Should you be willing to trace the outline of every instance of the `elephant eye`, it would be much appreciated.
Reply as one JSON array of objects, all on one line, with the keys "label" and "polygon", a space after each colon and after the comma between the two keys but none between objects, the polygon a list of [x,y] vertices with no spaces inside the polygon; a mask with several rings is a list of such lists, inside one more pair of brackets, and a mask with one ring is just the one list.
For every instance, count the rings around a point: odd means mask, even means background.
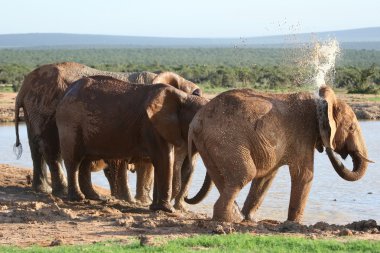
[{"label": "elephant eye", "polygon": [[349,131],[353,133],[353,131],[354,133],[356,129],[356,125],[355,124],[351,124],[348,129],[349,129]]}]

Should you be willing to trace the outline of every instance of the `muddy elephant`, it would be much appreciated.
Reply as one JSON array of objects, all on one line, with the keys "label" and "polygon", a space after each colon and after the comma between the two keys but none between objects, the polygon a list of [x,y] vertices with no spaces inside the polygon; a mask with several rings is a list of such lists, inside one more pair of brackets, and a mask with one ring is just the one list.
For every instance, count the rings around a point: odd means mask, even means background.
[{"label": "muddy elephant", "polygon": [[[64,63],[44,65],[38,68],[33,71],[26,76],[17,96],[15,106],[16,147],[22,151],[18,133],[19,111],[23,108],[33,164],[33,175],[32,186],[34,190],[41,192],[50,192],[50,187],[47,182],[46,171],[46,163],[50,169],[52,180],[52,191],[54,195],[64,195],[67,185],[60,163],[60,155],[58,134],[55,119],[56,107],[66,89],[75,81],[83,77],[95,75],[100,75],[111,76],[118,79],[131,82],[148,84],[155,83],[164,83],[169,84],[190,94],[201,95],[201,91],[197,85],[171,72],[166,72],[159,74],[148,72],[120,73],[102,71],[74,62],[62,62]],[[141,191],[149,187],[143,182],[139,181],[137,197],[142,196],[141,200],[145,200],[149,194],[149,190]],[[142,168],[136,172],[152,176],[152,169],[146,172]],[[152,179],[147,179],[142,176],[137,177],[142,178],[149,183]],[[124,195],[121,191],[112,195]],[[119,174],[126,174],[126,170]],[[128,198],[125,194],[123,198]]]},{"label": "muddy elephant", "polygon": [[197,96],[187,94],[166,84],[146,85],[131,84],[111,77],[103,76],[93,76],[80,79],[71,85],[58,105],[56,113],[56,120],[61,151],[68,177],[68,200],[82,200],[84,197],[78,185],[78,173],[82,162],[96,160],[126,160],[133,163],[148,158],[154,166],[154,183],[156,189],[150,209],[154,210],[173,211],[171,204],[173,168],[175,163],[174,148],[187,148],[188,127],[195,114],[203,105],[207,103],[207,99]]},{"label": "muddy elephant", "polygon": [[[219,191],[220,195],[214,206],[213,219],[225,221],[240,221],[242,217],[234,200],[245,185],[252,181],[251,188],[243,206],[242,213],[246,219],[251,219],[254,214],[261,204],[280,166],[288,165],[291,178],[291,193],[287,220],[300,222],[302,218],[313,178],[314,164],[314,148],[321,152],[325,149],[330,161],[339,176],[348,181],[356,181],[365,175],[368,163],[366,147],[357,118],[350,106],[341,100],[337,99],[332,89],[326,85],[319,89],[319,96],[307,93],[285,94],[272,94],[258,93],[249,89],[242,89],[225,92],[216,97],[212,100],[196,114],[189,128],[189,146],[192,142],[200,154],[207,169],[207,173]],[[335,154],[338,153],[344,160],[349,154],[353,162],[353,171],[348,170]],[[199,192],[195,197],[199,200],[203,198],[208,187],[203,187],[204,192]],[[195,202],[191,199],[186,202]]]}]

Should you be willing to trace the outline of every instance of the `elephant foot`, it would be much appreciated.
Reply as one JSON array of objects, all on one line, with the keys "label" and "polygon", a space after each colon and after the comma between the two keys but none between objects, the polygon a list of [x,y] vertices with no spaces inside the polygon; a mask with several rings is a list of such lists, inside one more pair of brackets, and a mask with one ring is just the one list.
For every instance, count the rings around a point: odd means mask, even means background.
[{"label": "elephant foot", "polygon": [[256,222],[258,221],[253,214],[244,214],[243,212],[244,218],[244,220],[247,221]]},{"label": "elephant foot", "polygon": [[97,199],[89,198],[92,200],[107,201],[110,199],[105,196],[99,195],[98,195]]},{"label": "elephant foot", "polygon": [[74,201],[79,202],[84,200],[85,198],[85,197],[82,193],[78,192],[74,191],[76,192],[69,192],[68,195],[68,200],[70,201]]},{"label": "elephant foot", "polygon": [[243,217],[240,213],[239,215],[228,213],[216,214],[214,213],[212,220],[225,222],[229,222],[240,223],[242,220],[243,222]]},{"label": "elephant foot", "polygon": [[238,206],[236,202],[235,202],[231,209],[224,209],[221,211],[219,211],[214,209],[213,220],[217,221],[230,222],[238,223],[242,221],[243,221],[244,218],[240,211]]},{"label": "elephant foot", "polygon": [[148,205],[152,203],[152,198],[151,200],[150,196],[136,196],[135,199],[139,204],[144,205]]},{"label": "elephant foot", "polygon": [[40,183],[36,184],[36,183],[32,185],[32,189],[37,192],[44,193],[52,193],[52,189],[48,183],[47,182],[44,182]]},{"label": "elephant foot", "polygon": [[85,198],[87,199],[94,200],[106,200],[106,198],[94,192],[94,193],[89,194],[85,194]]},{"label": "elephant foot", "polygon": [[174,206],[175,209],[183,212],[187,212],[188,210],[187,205],[183,202],[185,201],[179,201],[175,203]]},{"label": "elephant foot", "polygon": [[158,204],[151,204],[149,208],[152,211],[160,211],[158,210],[164,211],[170,213],[174,213],[175,211],[171,204],[167,203],[162,203]]},{"label": "elephant foot", "polygon": [[68,189],[66,185],[64,186],[55,187],[53,186],[52,194],[55,196],[60,197],[58,198],[62,198],[66,196],[67,196],[68,192]]},{"label": "elephant foot", "polygon": [[136,203],[136,200],[132,197],[128,195],[120,195],[115,197],[118,199],[123,200],[127,202],[132,204]]}]

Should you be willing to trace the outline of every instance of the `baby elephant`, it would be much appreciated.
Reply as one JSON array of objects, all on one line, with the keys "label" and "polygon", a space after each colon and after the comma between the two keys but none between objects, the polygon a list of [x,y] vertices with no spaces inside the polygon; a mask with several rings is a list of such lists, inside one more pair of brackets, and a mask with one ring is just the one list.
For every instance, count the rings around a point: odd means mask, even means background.
[{"label": "baby elephant", "polygon": [[173,152],[174,147],[187,147],[187,137],[189,124],[197,111],[208,101],[204,98],[187,94],[175,88],[164,84],[150,85],[141,85],[130,84],[111,77],[103,76],[94,76],[80,79],[69,87],[57,108],[56,119],[58,130],[61,150],[68,176],[68,200],[82,200],[84,197],[78,186],[78,171],[82,162],[104,159],[123,159],[133,163],[149,158],[154,166],[155,185],[157,190],[150,208],[154,210],[173,211],[170,203],[172,186],[173,168],[174,161]]},{"label": "baby elephant", "polygon": [[[246,219],[250,219],[263,201],[265,194],[270,186],[280,166],[289,165],[291,180],[291,194],[288,212],[288,220],[299,222],[302,217],[313,178],[314,152],[315,148],[321,152],[325,149],[332,164],[339,176],[348,181],[354,181],[359,179],[365,174],[368,162],[366,145],[357,119],[352,109],[344,102],[336,98],[332,89],[326,85],[319,89],[319,97],[308,93],[286,94],[269,94],[257,93],[248,89],[228,91],[217,96],[198,112],[190,125],[189,134],[189,147],[194,143],[203,160],[208,173],[218,189],[220,196],[214,206],[213,219],[227,221],[240,221],[242,217],[234,201],[241,189],[252,180],[251,188],[242,210]],[[353,171],[348,170],[336,156],[335,151],[344,159],[349,155],[353,161]]]}]

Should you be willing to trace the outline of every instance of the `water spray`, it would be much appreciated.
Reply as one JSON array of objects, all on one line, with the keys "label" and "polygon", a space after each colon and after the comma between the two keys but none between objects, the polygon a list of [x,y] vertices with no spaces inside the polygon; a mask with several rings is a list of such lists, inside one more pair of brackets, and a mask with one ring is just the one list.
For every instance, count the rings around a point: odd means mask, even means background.
[{"label": "water spray", "polygon": [[332,39],[322,43],[316,42],[312,51],[312,65],[315,72],[313,80],[315,85],[319,88],[327,83],[326,76],[331,71],[335,68],[335,61],[337,56],[340,52],[339,42],[335,39]]}]

